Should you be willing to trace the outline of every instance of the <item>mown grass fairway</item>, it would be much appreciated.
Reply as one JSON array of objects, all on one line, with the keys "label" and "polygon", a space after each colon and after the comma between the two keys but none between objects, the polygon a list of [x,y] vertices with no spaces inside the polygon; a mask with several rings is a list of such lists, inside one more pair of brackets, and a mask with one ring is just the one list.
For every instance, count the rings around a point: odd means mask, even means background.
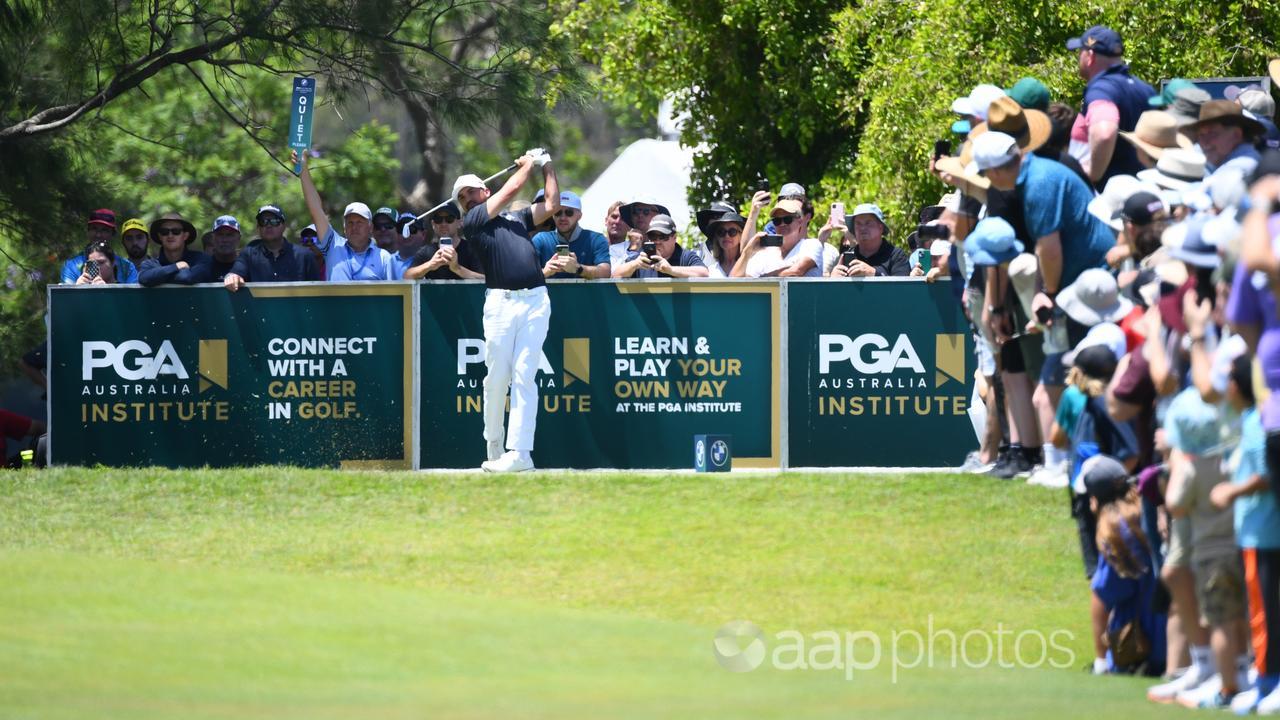
[{"label": "mown grass fairway", "polygon": [[[967,476],[551,474],[511,476],[351,473],[263,468],[243,471],[65,470],[0,474],[0,716],[44,718],[375,718],[852,717],[1045,718],[1117,713],[1126,718],[1165,717],[1176,711],[1145,702],[1142,679],[1089,677],[1079,669],[1088,661],[1087,590],[1062,493]],[[883,660],[875,670],[778,670],[769,666],[738,675],[721,668],[711,650],[717,628],[739,618],[763,627],[771,652],[780,631],[871,631],[883,641]],[[928,629],[1010,633],[1004,653],[1021,631],[1069,631],[1074,660],[1068,669],[952,668],[942,639],[932,668],[891,670],[892,633]],[[1021,656],[1034,665],[1042,646],[1026,644]],[[904,639],[901,661],[914,661],[917,646]],[[974,640],[968,658],[981,661],[987,646]]]}]

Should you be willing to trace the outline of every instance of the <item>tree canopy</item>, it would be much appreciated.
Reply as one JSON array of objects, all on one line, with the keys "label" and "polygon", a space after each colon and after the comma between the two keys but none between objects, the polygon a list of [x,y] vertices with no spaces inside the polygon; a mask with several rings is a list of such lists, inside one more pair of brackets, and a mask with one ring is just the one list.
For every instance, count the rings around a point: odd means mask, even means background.
[{"label": "tree canopy", "polygon": [[691,116],[681,135],[684,144],[696,148],[693,199],[701,203],[724,196],[743,203],[757,176],[804,183],[821,208],[825,201],[878,202],[896,225],[904,225],[919,206],[933,203],[944,189],[925,169],[934,140],[945,137],[952,119],[949,103],[983,81],[1008,86],[1027,74],[1044,81],[1057,100],[1078,107],[1083,88],[1073,53],[1065,49],[1065,41],[1095,24],[1110,25],[1126,39],[1126,55],[1136,75],[1154,84],[1170,78],[1264,75],[1268,58],[1280,55],[1274,40],[1280,32],[1280,12],[1258,0],[1213,4],[1143,0],[1121,4],[1046,4],[1032,0],[932,0],[926,3],[877,0],[849,3],[778,0],[587,0],[562,3],[565,17],[556,30],[576,39],[585,57],[598,65],[602,92],[611,102],[655,114],[660,100],[671,95]]}]

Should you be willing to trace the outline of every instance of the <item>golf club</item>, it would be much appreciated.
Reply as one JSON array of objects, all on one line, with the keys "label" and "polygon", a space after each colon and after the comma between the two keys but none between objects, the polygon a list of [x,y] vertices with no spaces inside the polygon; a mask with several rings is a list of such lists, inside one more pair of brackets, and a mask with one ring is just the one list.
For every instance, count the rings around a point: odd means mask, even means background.
[{"label": "golf club", "polygon": [[[455,200],[452,198],[442,202],[421,214],[416,217],[420,221],[429,216],[436,211],[446,206]],[[513,163],[507,167],[488,177],[483,180],[486,185],[499,177],[508,173],[517,168],[517,164]]]}]

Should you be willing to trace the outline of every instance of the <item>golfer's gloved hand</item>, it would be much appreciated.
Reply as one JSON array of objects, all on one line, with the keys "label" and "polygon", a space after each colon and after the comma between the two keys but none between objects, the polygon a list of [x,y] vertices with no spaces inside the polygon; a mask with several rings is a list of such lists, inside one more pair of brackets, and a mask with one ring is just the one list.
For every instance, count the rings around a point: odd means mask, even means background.
[{"label": "golfer's gloved hand", "polygon": [[543,148],[533,148],[525,153],[533,159],[535,167],[540,168],[544,166],[551,161],[551,158]]}]

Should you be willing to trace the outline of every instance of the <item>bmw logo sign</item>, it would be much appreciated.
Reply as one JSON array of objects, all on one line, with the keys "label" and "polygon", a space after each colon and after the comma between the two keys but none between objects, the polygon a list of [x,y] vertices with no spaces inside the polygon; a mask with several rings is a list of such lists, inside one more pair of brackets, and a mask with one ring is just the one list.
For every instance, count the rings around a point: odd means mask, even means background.
[{"label": "bmw logo sign", "polygon": [[[724,466],[728,458],[728,448],[725,442],[721,440],[716,440],[711,447],[711,461],[716,467],[720,467]],[[698,452],[701,453],[701,447]]]}]

